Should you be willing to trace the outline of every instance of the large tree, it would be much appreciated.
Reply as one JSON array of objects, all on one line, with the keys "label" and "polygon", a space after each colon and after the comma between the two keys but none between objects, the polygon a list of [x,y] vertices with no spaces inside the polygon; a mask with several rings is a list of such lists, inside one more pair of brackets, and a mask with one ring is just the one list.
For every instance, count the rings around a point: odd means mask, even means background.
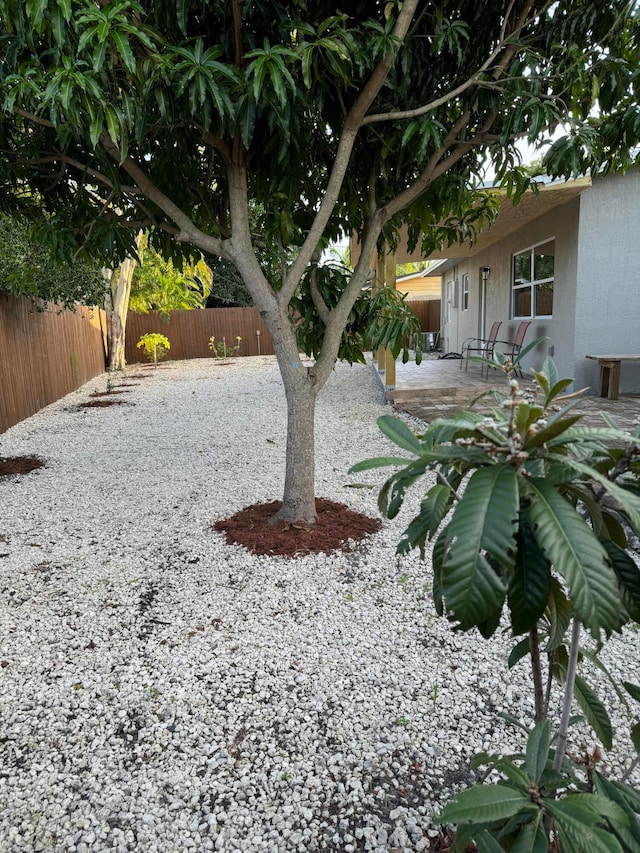
[{"label": "large tree", "polygon": [[[91,249],[124,257],[138,228],[152,225],[169,255],[181,244],[224,259],[239,271],[273,338],[288,405],[288,443],[282,519],[314,522],[313,426],[315,401],[338,356],[342,332],[383,240],[392,245],[403,219],[433,240],[467,236],[491,209],[491,200],[477,192],[488,159],[516,193],[528,186],[513,144],[520,138],[539,140],[562,124],[568,131],[548,152],[549,173],[571,175],[590,167],[616,168],[630,164],[629,147],[638,139],[638,30],[634,3],[591,0],[436,0],[346,0],[339,5],[325,0],[246,0],[54,0],[1,0],[0,65],[5,110],[0,127],[0,168],[4,199],[28,208],[35,200],[56,212],[59,230],[80,250]],[[327,304],[314,278],[314,266],[328,239],[354,231],[360,235],[361,257],[338,300]],[[290,305],[305,275],[322,331],[322,344],[311,367],[300,361]],[[261,264],[250,225],[251,204],[263,211],[262,234],[279,250],[280,264]]]}]

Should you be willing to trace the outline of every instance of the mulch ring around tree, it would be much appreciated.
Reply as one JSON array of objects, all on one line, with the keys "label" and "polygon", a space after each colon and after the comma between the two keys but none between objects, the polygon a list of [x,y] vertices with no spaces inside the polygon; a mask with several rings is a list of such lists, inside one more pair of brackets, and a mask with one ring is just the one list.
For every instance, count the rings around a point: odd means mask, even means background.
[{"label": "mulch ring around tree", "polygon": [[295,557],[310,553],[330,553],[337,550],[351,550],[354,542],[358,542],[380,529],[381,521],[354,511],[342,504],[318,497],[316,501],[317,522],[314,526],[306,527],[284,522],[272,523],[273,516],[281,508],[281,502],[275,501],[253,505],[245,508],[229,518],[215,522],[211,527],[224,533],[227,543],[242,545],[254,554]]},{"label": "mulch ring around tree", "polygon": [[0,457],[0,476],[6,476],[26,474],[33,470],[44,467],[45,461],[35,456],[19,456],[17,457]]}]

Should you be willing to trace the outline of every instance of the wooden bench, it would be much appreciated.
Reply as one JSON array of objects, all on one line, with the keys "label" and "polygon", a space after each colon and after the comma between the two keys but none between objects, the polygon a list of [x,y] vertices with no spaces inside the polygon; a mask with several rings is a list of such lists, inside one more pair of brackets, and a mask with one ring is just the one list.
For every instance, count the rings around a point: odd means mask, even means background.
[{"label": "wooden bench", "polygon": [[600,397],[606,397],[611,400],[617,400],[619,396],[621,363],[624,361],[640,361],[640,354],[629,354],[617,355],[587,355],[587,359],[597,360],[600,366]]}]

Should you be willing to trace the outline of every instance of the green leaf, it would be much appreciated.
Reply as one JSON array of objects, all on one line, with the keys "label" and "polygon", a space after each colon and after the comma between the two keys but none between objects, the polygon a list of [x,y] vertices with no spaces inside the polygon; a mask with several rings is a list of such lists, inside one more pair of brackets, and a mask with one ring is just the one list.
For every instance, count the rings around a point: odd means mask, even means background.
[{"label": "green leaf", "polygon": [[521,508],[519,520],[519,526],[516,537],[516,552],[514,572],[509,585],[508,596],[512,628],[515,635],[530,631],[544,612],[549,598],[551,571],[550,564],[541,550],[534,536],[530,520],[525,511]]},{"label": "green leaf", "polygon": [[552,577],[550,585],[550,593],[545,613],[549,622],[549,634],[546,651],[551,653],[563,643],[571,618],[571,604],[567,598],[563,587],[557,579]]},{"label": "green leaf", "polygon": [[71,0],[56,0],[57,4],[63,15],[64,19],[68,22],[71,20],[72,10],[72,5]]},{"label": "green leaf", "polygon": [[510,669],[530,653],[530,644],[529,637],[527,636],[513,647],[509,655],[508,662],[508,668]]},{"label": "green leaf", "polygon": [[[640,497],[614,483],[590,465],[584,464],[572,459],[567,458],[566,462],[582,475],[595,480],[602,485],[612,498],[618,502],[636,532],[640,532]],[[620,440],[620,434],[617,438],[613,437],[605,440]],[[628,434],[621,433],[623,438],[629,439]],[[582,433],[583,428],[574,431]],[[616,431],[606,431],[612,433]]]},{"label": "green leaf", "polygon": [[494,767],[500,774],[504,775],[514,788],[520,788],[523,792],[528,791],[530,780],[526,772],[520,767],[509,757],[505,757],[495,760]]},{"label": "green leaf", "polygon": [[611,540],[601,540],[602,544],[608,555],[620,587],[622,600],[631,618],[636,622],[640,622],[640,570],[630,555]]},{"label": "green leaf", "polygon": [[421,503],[419,513],[410,523],[404,532],[403,537],[412,548],[418,545],[423,549],[426,538],[432,539],[447,513],[451,505],[453,498],[451,490],[443,484],[436,484],[429,491]]},{"label": "green leaf", "polygon": [[545,428],[527,438],[523,445],[525,450],[529,450],[535,447],[540,447],[565,432],[583,416],[581,415],[574,415],[563,419],[554,421],[552,424],[548,424]]},{"label": "green leaf", "polygon": [[404,466],[411,460],[407,457],[375,457],[357,463],[347,470],[349,474],[361,472],[375,468],[393,466]]},{"label": "green leaf", "polygon": [[119,130],[119,122],[117,113],[113,107],[107,107],[105,111],[105,117],[108,133],[113,143],[117,145],[118,144]]},{"label": "green leaf", "polygon": [[459,793],[452,801],[447,804],[438,818],[439,823],[472,823],[483,824],[508,818],[518,813],[521,809],[529,804],[529,799],[527,795],[508,786],[499,783],[494,785],[476,785]]},{"label": "green leaf", "polygon": [[515,839],[510,849],[510,853],[548,853],[549,847],[549,840],[544,827],[542,814],[540,812],[534,820],[522,826]]},{"label": "green leaf", "polygon": [[618,820],[613,823],[612,828],[618,837],[626,846],[625,853],[640,853],[640,822],[634,810],[618,787],[622,784],[624,788],[629,788],[622,783],[613,783],[595,770],[594,775],[594,789],[596,793],[616,803],[624,812],[626,816],[626,822]]},{"label": "green leaf", "polygon": [[576,611],[584,625],[596,636],[603,629],[608,634],[620,627],[620,605],[614,575],[606,559],[606,553],[591,529],[568,502],[551,486],[542,479],[531,478],[525,482],[532,499],[529,508],[529,514],[534,526],[534,536],[547,557],[566,582]]},{"label": "green leaf", "polygon": [[515,542],[514,538],[518,504],[517,474],[510,466],[494,465],[474,471],[468,482],[461,501],[457,505],[448,528],[448,547],[443,566],[443,591],[447,608],[459,622],[461,630],[466,630],[487,620],[502,606],[506,590],[502,582],[482,552],[487,552],[507,568],[513,565]]},{"label": "green leaf", "polygon": [[127,36],[117,29],[114,29],[111,36],[118,52],[125,66],[130,73],[134,75],[136,68],[136,62],[128,40]]},{"label": "green leaf", "polygon": [[554,819],[560,834],[561,847],[576,853],[624,853],[618,841],[610,832],[596,827],[599,815],[582,802],[572,802],[571,796],[559,801],[543,800],[544,806]]},{"label": "green leaf", "polygon": [[405,422],[396,417],[386,415],[379,417],[377,422],[380,429],[384,435],[404,450],[420,454],[424,448],[418,439]]},{"label": "green leaf", "polygon": [[51,21],[52,30],[56,44],[59,48],[64,44],[66,31],[65,24],[65,19],[63,13],[60,8],[52,9]]},{"label": "green leaf", "polygon": [[612,749],[612,739],[613,735],[611,721],[604,705],[592,689],[581,676],[575,675],[574,696],[577,702],[595,733],[607,750]]},{"label": "green leaf", "polygon": [[634,747],[637,753],[640,755],[640,721],[632,726],[630,732],[630,736]]},{"label": "green leaf", "polygon": [[622,681],[623,685],[625,689],[634,700],[640,702],[640,687],[632,683],[627,681]]},{"label": "green leaf", "polygon": [[479,853],[505,853],[505,850],[495,837],[490,834],[488,830],[484,829],[478,832],[473,836]]},{"label": "green leaf", "polygon": [[529,737],[527,742],[525,768],[532,782],[539,783],[541,777],[549,758],[550,734],[550,726],[548,720],[544,720],[536,724]]}]

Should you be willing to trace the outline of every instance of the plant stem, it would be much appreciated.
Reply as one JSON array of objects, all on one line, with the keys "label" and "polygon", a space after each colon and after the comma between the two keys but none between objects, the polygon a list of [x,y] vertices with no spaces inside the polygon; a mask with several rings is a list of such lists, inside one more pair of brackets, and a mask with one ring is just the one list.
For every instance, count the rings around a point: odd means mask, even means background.
[{"label": "plant stem", "polygon": [[547,652],[547,679],[544,702],[545,718],[548,714],[553,680],[554,652]]},{"label": "plant stem", "polygon": [[637,755],[633,761],[627,769],[622,777],[622,782],[626,782],[630,775],[633,771],[640,763],[640,755]]},{"label": "plant stem", "polygon": [[534,688],[535,712],[535,723],[541,722],[546,716],[545,704],[543,687],[538,632],[536,625],[531,630],[529,636],[530,649],[532,672]]},{"label": "plant stem", "polygon": [[554,770],[560,770],[565,752],[572,704],[579,649],[579,643],[581,624],[575,616],[573,622],[570,645],[561,719],[558,735],[558,740],[554,762]]}]

